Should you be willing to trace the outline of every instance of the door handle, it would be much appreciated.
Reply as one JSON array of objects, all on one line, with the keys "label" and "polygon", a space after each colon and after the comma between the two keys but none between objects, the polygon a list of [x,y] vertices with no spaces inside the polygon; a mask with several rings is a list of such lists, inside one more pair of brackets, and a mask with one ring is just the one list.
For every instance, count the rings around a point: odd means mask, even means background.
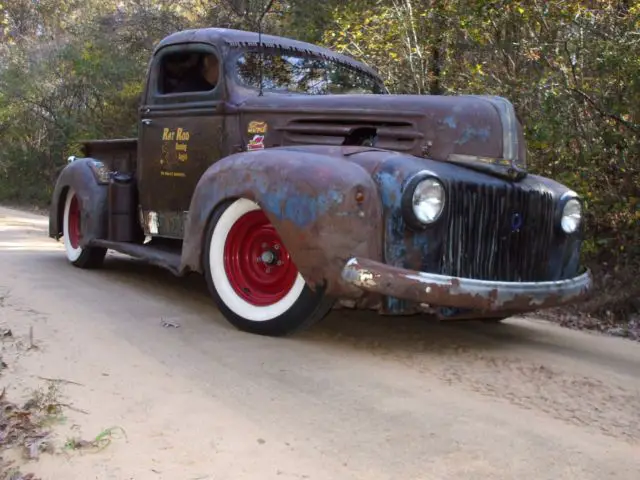
[{"label": "door handle", "polygon": [[150,125],[152,124],[152,120],[150,119],[142,119],[142,124],[145,125]]}]

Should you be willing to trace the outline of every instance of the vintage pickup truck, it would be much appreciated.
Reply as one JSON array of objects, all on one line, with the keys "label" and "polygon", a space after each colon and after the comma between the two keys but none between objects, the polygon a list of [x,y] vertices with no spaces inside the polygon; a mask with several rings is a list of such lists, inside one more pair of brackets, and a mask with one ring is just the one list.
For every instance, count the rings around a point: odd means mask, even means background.
[{"label": "vintage pickup truck", "polygon": [[474,95],[446,96],[390,94],[375,71],[360,62],[324,48],[286,38],[228,29],[210,28],[177,32],[161,40],[152,55],[139,111],[138,139],[91,140],[84,143],[82,157],[71,157],[57,180],[51,201],[49,236],[63,239],[68,261],[80,268],[100,267],[109,248],[160,266],[180,276],[193,272],[204,274],[213,299],[227,320],[238,329],[264,335],[285,335],[318,321],[333,308],[371,309],[386,315],[429,313],[440,319],[484,319],[490,321],[578,300],[590,291],[591,273],[579,264],[583,225],[581,199],[574,191],[548,178],[526,173],[526,143],[512,104],[501,97]]}]

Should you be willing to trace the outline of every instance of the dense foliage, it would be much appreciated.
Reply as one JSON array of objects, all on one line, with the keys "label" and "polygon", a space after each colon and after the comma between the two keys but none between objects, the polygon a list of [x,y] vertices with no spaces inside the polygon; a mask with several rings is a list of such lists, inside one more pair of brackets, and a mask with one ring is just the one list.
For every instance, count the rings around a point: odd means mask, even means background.
[{"label": "dense foliage", "polygon": [[526,129],[530,169],[575,187],[587,200],[587,261],[625,283],[634,281],[640,269],[640,4],[637,0],[362,0],[313,2],[308,0],[7,0],[0,0],[0,200],[47,203],[56,174],[67,155],[77,152],[78,141],[89,138],[135,136],[137,105],[151,48],[167,33],[189,27],[216,26],[255,29],[263,8],[270,7],[264,19],[264,30],[322,44],[353,56],[378,69],[391,92],[434,94],[474,93],[503,95],[513,102]]}]

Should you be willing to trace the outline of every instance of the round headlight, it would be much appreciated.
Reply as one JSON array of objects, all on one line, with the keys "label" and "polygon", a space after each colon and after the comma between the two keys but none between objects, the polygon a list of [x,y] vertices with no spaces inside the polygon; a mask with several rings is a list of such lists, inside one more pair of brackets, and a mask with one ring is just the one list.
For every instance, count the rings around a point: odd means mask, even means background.
[{"label": "round headlight", "polygon": [[444,209],[445,197],[445,193],[443,185],[437,180],[433,178],[427,178],[416,185],[412,198],[412,206],[415,217],[423,224],[429,224],[435,222],[439,217]]},{"label": "round headlight", "polygon": [[562,212],[561,223],[561,227],[564,232],[568,234],[574,233],[580,226],[582,215],[582,208],[580,202],[576,199],[571,199],[566,202]]}]

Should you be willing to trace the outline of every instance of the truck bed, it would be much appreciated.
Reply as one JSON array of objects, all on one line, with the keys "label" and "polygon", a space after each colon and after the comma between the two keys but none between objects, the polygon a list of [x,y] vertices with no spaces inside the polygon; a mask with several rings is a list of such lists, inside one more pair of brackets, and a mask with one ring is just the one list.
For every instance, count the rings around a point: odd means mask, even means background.
[{"label": "truck bed", "polygon": [[103,162],[112,170],[117,171],[135,173],[137,162],[137,146],[138,142],[137,138],[124,138],[120,139],[98,140],[89,140],[82,143],[83,156],[94,158]]}]

